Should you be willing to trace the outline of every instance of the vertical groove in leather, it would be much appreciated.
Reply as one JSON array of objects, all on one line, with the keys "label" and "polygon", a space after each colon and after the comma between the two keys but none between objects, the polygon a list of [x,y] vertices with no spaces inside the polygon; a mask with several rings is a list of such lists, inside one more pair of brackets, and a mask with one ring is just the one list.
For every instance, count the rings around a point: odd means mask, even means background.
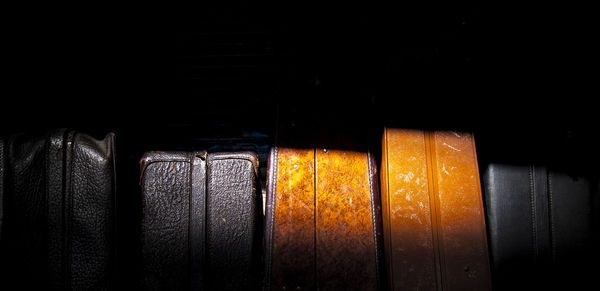
[{"label": "vertical groove in leather", "polygon": [[206,215],[206,152],[196,152],[192,158],[190,182],[191,192],[189,206],[190,204],[190,228],[189,232],[190,242],[190,259],[191,271],[190,269],[191,290],[202,290],[204,282],[205,249]]},{"label": "vertical groove in leather", "polygon": [[436,274],[437,288],[443,290],[447,290],[446,267],[443,246],[443,239],[441,226],[440,201],[438,186],[438,181],[436,173],[436,153],[434,149],[435,138],[430,132],[424,132],[423,135],[424,139],[427,176],[429,195],[429,203],[431,219],[433,248],[433,252]]},{"label": "vertical groove in leather", "polygon": [[47,231],[48,235],[47,249],[48,261],[48,270],[49,282],[52,288],[58,289],[63,288],[64,276],[64,268],[63,259],[65,251],[64,248],[64,230],[63,226],[64,222],[63,203],[64,197],[64,186],[65,150],[64,145],[66,130],[58,130],[49,134],[49,138],[46,142],[46,190]]},{"label": "vertical groove in leather", "polygon": [[547,174],[547,200],[548,202],[547,207],[547,211],[548,215],[547,215],[549,222],[549,239],[548,239],[550,251],[550,257],[553,263],[556,261],[556,254],[554,229],[553,218],[553,198],[551,173],[549,171]]},{"label": "vertical groove in leather", "polygon": [[72,285],[72,263],[73,251],[71,238],[72,232],[72,221],[74,218],[72,214],[73,208],[73,203],[74,181],[73,177],[74,173],[73,164],[74,146],[74,142],[73,138],[76,133],[72,131],[68,131],[64,139],[65,156],[64,160],[65,170],[65,177],[63,181],[65,185],[62,195],[62,208],[63,212],[62,231],[62,242],[63,246],[62,257],[62,271],[63,275],[61,280],[63,285],[61,288],[70,289]]},{"label": "vertical groove in leather", "polygon": [[490,278],[484,217],[478,169],[473,138],[470,134],[451,132],[426,132],[418,130],[392,129],[388,127],[384,132],[383,154],[384,158],[382,168],[386,171],[387,187],[382,193],[382,199],[387,199],[387,210],[383,220],[385,228],[390,230],[387,237],[386,258],[391,259],[390,280],[395,290],[410,289],[439,290],[486,290],[490,288]]},{"label": "vertical groove in leather", "polygon": [[[391,247],[394,243],[391,233],[390,222],[392,220],[390,210],[391,209],[389,195],[382,195],[381,200],[382,214],[383,240],[388,243],[383,243],[383,252],[385,256],[385,269],[387,277],[387,286],[393,290],[395,289],[394,280],[393,280],[395,272],[393,264],[393,254],[391,250]],[[388,193],[390,186],[389,171],[388,147],[387,128],[384,128],[382,140],[382,145],[383,149],[382,153],[381,172],[380,178],[381,182],[381,193]]]}]

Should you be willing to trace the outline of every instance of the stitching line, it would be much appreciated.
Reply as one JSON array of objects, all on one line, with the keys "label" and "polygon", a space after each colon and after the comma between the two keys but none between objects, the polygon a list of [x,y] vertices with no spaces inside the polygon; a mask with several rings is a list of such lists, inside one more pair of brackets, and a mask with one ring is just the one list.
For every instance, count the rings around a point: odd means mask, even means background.
[{"label": "stitching line", "polygon": [[535,184],[535,174],[533,166],[530,166],[529,169],[530,194],[530,206],[531,210],[532,228],[532,242],[534,262],[536,261],[539,255],[538,251],[537,238],[537,231],[536,227],[537,221],[536,217],[536,213]]},{"label": "stitching line", "polygon": [[552,193],[552,188],[551,175],[549,171],[547,172],[548,186],[549,210],[548,208],[549,216],[550,231],[551,247],[552,259],[554,262],[556,258],[555,239],[554,232],[553,215],[552,204],[553,206],[552,198],[553,194]]},{"label": "stitching line", "polygon": [[367,161],[368,171],[367,173],[369,181],[369,186],[371,202],[372,225],[374,242],[375,256],[376,272],[378,290],[380,283],[380,276],[379,263],[378,252],[376,227],[375,206],[374,199],[373,182],[371,178],[371,153],[367,151]]},{"label": "stitching line", "polygon": [[266,290],[270,290],[272,271],[272,261],[273,243],[274,245],[273,239],[273,235],[275,212],[275,207],[277,188],[278,159],[278,149],[276,146],[274,149],[274,160],[273,173],[270,180],[273,189],[271,199],[271,221],[269,231],[269,242],[267,268],[267,275]]}]

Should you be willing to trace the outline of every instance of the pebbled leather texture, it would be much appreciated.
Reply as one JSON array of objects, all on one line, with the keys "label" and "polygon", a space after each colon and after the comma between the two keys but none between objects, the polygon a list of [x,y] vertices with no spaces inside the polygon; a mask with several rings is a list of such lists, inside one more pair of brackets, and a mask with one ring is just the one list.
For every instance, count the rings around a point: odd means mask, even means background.
[{"label": "pebbled leather texture", "polygon": [[6,145],[4,202],[5,209],[2,234],[2,268],[6,278],[0,284],[17,284],[25,289],[38,288],[49,290],[111,290],[115,249],[114,240],[114,196],[115,192],[114,159],[114,134],[109,134],[102,140],[97,140],[86,134],[60,129],[41,136],[31,136],[22,134],[11,136]]},{"label": "pebbled leather texture", "polygon": [[281,148],[272,148],[269,158],[266,211],[265,255],[265,290],[374,290],[381,289],[382,260],[380,214],[381,210],[379,205],[375,163],[369,150],[355,151],[318,147],[311,149]]},{"label": "pebbled leather texture", "polygon": [[571,289],[585,281],[593,282],[593,277],[596,273],[590,272],[596,264],[593,254],[597,252],[593,244],[594,220],[594,197],[598,195],[598,183],[593,177],[580,174],[570,174],[563,169],[539,165],[490,163],[485,170],[483,176],[492,262],[494,273],[494,286],[496,290],[506,290],[540,288],[561,288],[561,284]]},{"label": "pebbled leather texture", "polygon": [[383,135],[382,186],[383,223],[385,230],[385,249],[391,289],[396,290],[490,290],[491,284],[484,214],[474,142],[472,134],[440,131],[432,132],[391,128],[386,128]]},{"label": "pebbled leather texture", "polygon": [[143,194],[142,249],[142,276],[141,286],[145,290],[260,290],[260,271],[262,235],[262,216],[260,212],[260,201],[258,177],[258,159],[256,154],[248,152],[226,153],[184,152],[147,152],[141,160],[141,185]]}]

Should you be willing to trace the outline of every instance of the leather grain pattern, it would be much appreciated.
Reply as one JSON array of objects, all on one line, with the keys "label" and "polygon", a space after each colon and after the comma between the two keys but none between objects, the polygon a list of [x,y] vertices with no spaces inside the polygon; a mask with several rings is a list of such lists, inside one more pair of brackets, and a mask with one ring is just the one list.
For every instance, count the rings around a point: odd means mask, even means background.
[{"label": "leather grain pattern", "polygon": [[141,162],[142,173],[141,184],[143,195],[142,247],[142,288],[146,290],[252,290],[259,289],[259,272],[262,220],[260,213],[257,177],[258,160],[255,154],[247,152],[229,153],[182,152],[147,152]]},{"label": "leather grain pattern", "polygon": [[7,176],[5,190],[6,220],[5,231],[2,236],[3,268],[10,275],[1,284],[18,284],[24,288],[38,288],[56,290],[107,290],[113,288],[112,281],[115,249],[114,240],[114,196],[115,192],[114,161],[114,134],[108,134],[102,141],[85,134],[61,129],[42,136],[15,135],[8,141],[6,168]]},{"label": "leather grain pattern", "polygon": [[381,232],[378,201],[374,200],[377,181],[373,179],[375,170],[369,151],[360,152],[322,148],[304,149],[282,148],[273,148],[269,160],[269,178],[267,186],[266,258],[266,289],[271,290],[291,289],[296,290],[374,290],[381,287],[379,280],[381,252],[378,236]]},{"label": "leather grain pattern", "polygon": [[382,172],[382,197],[385,250],[391,288],[395,290],[411,289],[428,290],[487,290],[491,288],[484,214],[473,136],[467,133],[447,132],[427,132],[423,131],[386,128],[383,135]]},{"label": "leather grain pattern", "polygon": [[569,174],[565,170],[539,165],[490,163],[486,169],[483,178],[486,202],[491,254],[494,276],[494,286],[496,290],[507,290],[537,288],[573,288],[584,281],[590,281],[589,274],[595,265],[593,245],[594,219],[594,196],[598,194],[598,186],[589,175]]}]

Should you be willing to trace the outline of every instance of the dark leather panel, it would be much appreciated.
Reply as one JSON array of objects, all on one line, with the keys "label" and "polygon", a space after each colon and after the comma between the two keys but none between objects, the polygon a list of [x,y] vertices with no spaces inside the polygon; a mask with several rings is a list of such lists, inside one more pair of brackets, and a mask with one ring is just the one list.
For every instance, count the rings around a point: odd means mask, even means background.
[{"label": "dark leather panel", "polygon": [[5,197],[4,201],[6,222],[3,226],[2,245],[2,262],[3,274],[7,274],[7,280],[2,280],[1,284],[18,284],[24,288],[36,288],[56,290],[106,290],[112,287],[112,280],[115,249],[114,240],[114,195],[115,191],[114,162],[114,136],[110,133],[102,140],[97,140],[85,134],[60,129],[41,136],[15,135],[10,138],[7,148]]},{"label": "dark leather panel", "polygon": [[190,161],[192,155],[187,153],[171,153],[171,160],[162,153],[147,153],[142,160],[143,169],[141,183],[143,194],[142,251],[142,289],[147,290],[187,290],[189,285],[189,249],[188,242],[189,230]]},{"label": "dark leather panel", "polygon": [[232,154],[218,153],[208,155],[207,162],[206,244],[207,258],[207,267],[209,279],[206,286],[207,290],[221,289],[226,290],[247,290],[251,288],[260,288],[260,271],[262,239],[262,218],[260,206],[262,204],[257,177],[258,157],[254,154],[249,152]]},{"label": "dark leather panel", "polygon": [[260,288],[259,264],[261,257],[262,220],[260,210],[259,184],[257,180],[258,159],[254,153],[246,152],[233,153],[177,152],[150,152],[145,154],[141,164],[142,172],[141,185],[143,193],[142,265],[143,269],[142,288],[148,290],[251,290]]},{"label": "dark leather panel", "polygon": [[572,287],[589,279],[587,275],[591,269],[595,252],[592,247],[593,243],[594,196],[598,194],[593,177],[573,174],[549,167],[533,165],[516,165],[490,164],[484,172],[483,179],[487,209],[486,213],[490,238],[490,247],[492,258],[494,285],[496,290],[539,288],[552,288],[566,285]]}]

